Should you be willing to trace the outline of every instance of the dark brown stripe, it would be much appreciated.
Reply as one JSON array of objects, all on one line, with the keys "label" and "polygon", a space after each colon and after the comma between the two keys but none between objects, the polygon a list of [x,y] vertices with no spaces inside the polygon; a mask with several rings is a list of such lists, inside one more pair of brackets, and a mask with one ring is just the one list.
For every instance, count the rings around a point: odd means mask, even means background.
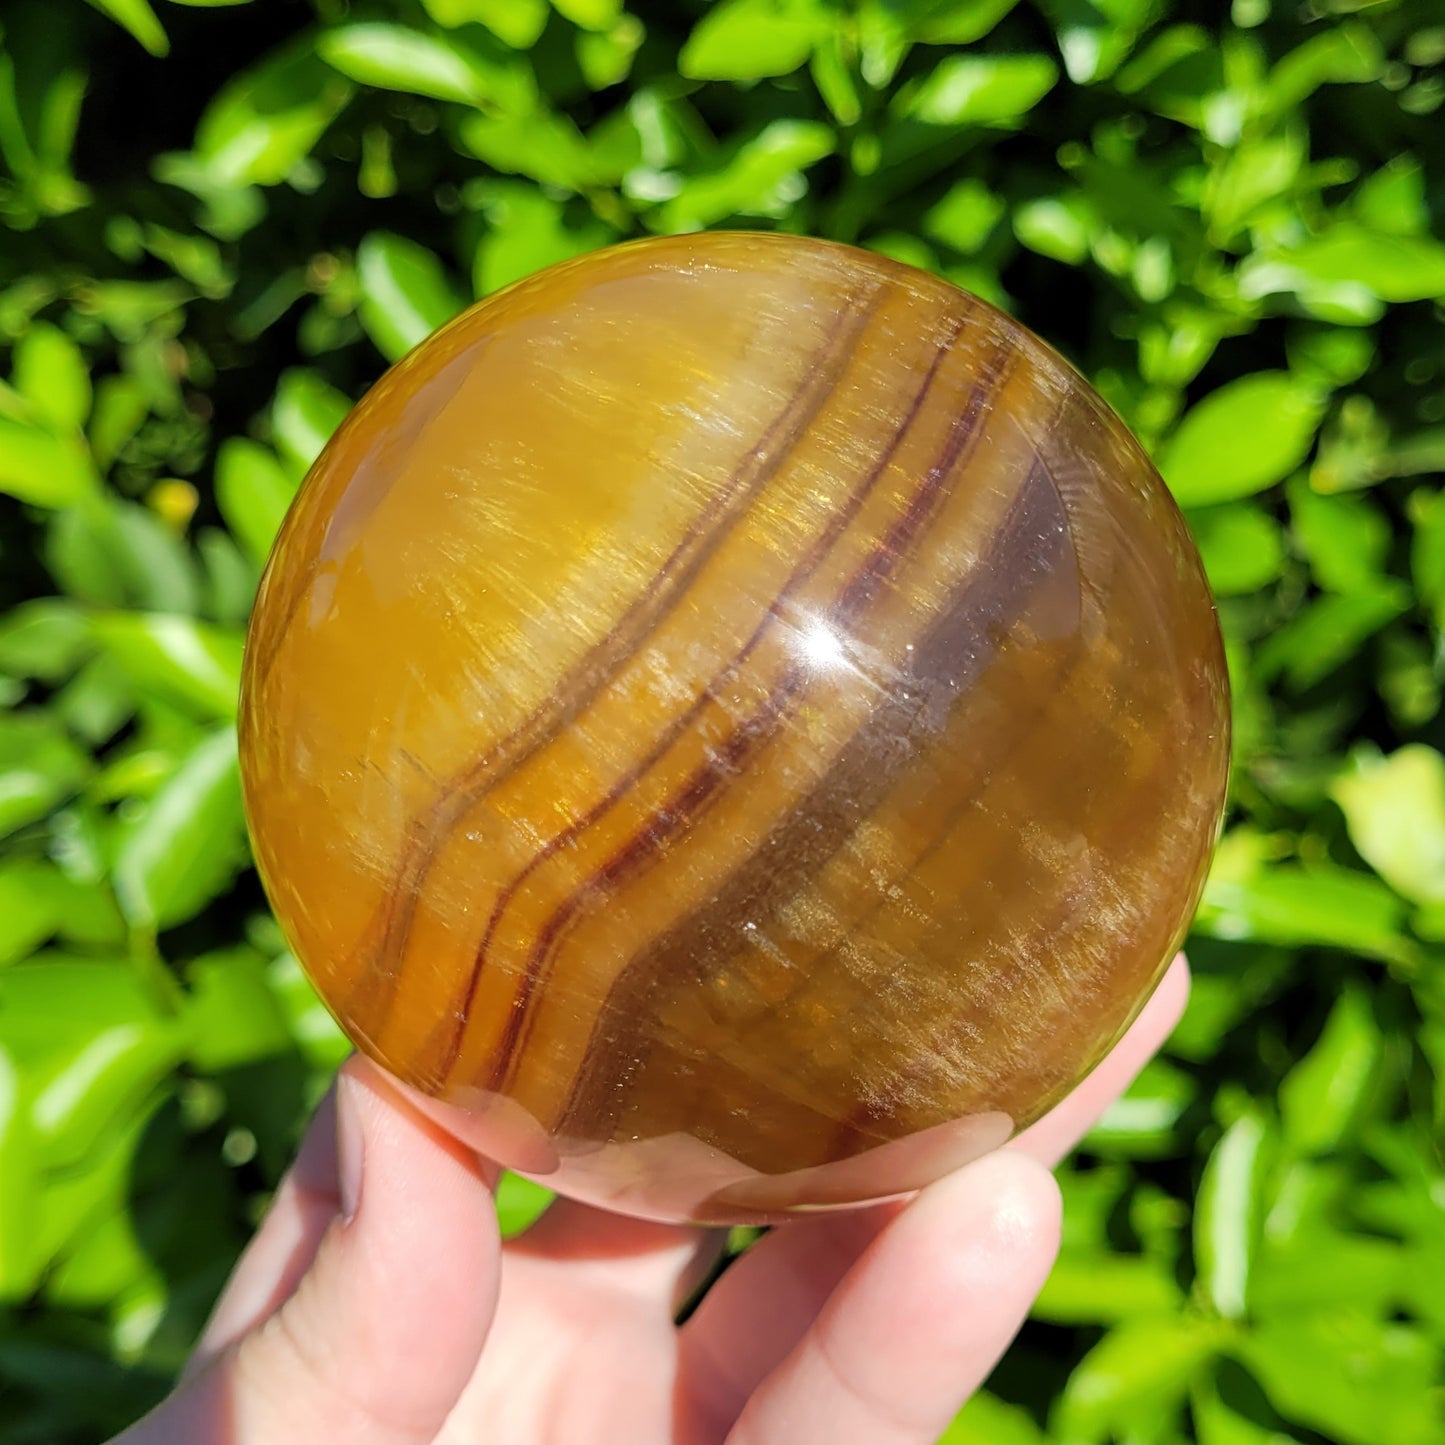
[{"label": "dark brown stripe", "polygon": [[[539,932],[486,1087],[505,1089],[534,1021],[530,1002],[550,974],[552,957],[563,934],[588,901],[642,870],[674,835],[693,824],[720,794],[726,781],[744,766],[748,758],[777,733],[803,694],[809,671],[806,664],[792,664],[766,700],[687,781],[649,823],[560,905]],[[948,482],[966,449],[975,444],[1005,376],[1017,357],[1007,342],[995,351],[984,374],[951,428],[943,450],[886,535],[845,588],[828,621],[839,629],[850,629],[896,565],[902,546],[917,540],[946,493]]]},{"label": "dark brown stripe", "polygon": [[822,407],[889,287],[879,286],[860,307],[855,300],[839,310],[818,353],[776,417],[714,496],[624,615],[557,684],[547,704],[467,766],[466,771],[443,786],[434,804],[409,828],[396,878],[377,921],[382,937],[373,947],[370,967],[360,968],[346,1007],[356,1017],[377,1021],[388,1009],[399,980],[408,939],[426,877],[455,826],[475,805],[560,734],[603,689],[621,664],[677,602],[747,510],[747,504],[769,484]]},{"label": "dark brown stripe", "polygon": [[[969,313],[957,315],[946,338],[938,345],[923,380],[888,443],[792,571],[743,647],[712,677],[688,707],[665,730],[650,751],[586,813],[548,841],[501,892],[493,908],[460,999],[438,1028],[444,1032],[438,1078],[443,1081],[455,1066],[465,1029],[500,921],[520,889],[535,871],[597,822],[641,781],[689,728],[706,706],[727,686],[776,625],[786,602],[814,575],[877,486],[924,405],[944,358],[956,343]],[[511,1016],[520,1028],[520,1011],[526,1007],[533,988],[529,976],[523,983],[521,999]],[[512,1048],[514,1040],[506,1039],[503,1045],[504,1053]]]},{"label": "dark brown stripe", "polygon": [[1061,538],[1056,527],[1048,527],[1037,462],[990,545],[990,550],[1023,565],[977,567],[948,610],[921,637],[890,697],[868,717],[824,779],[701,909],[656,940],[646,952],[631,961],[603,1003],[566,1105],[553,1127],[591,1139],[607,1138],[615,1127],[618,1105],[617,1071],[634,1055],[639,1024],[651,1016],[654,995],[664,981],[674,982],[680,970],[701,981],[741,947],[740,929],[746,921],[762,926],[795,892],[797,879],[818,872],[885,797],[926,736],[938,733],[960,694],[973,682],[993,655],[991,636],[1021,609]]}]

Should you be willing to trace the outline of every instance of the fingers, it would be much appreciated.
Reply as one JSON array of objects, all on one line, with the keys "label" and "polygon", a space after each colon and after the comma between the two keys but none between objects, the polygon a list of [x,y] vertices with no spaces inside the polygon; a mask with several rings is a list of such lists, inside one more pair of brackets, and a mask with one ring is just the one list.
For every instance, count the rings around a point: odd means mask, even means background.
[{"label": "fingers", "polygon": [[653,1302],[670,1316],[716,1260],[726,1238],[725,1231],[670,1225],[631,1219],[566,1199],[557,1199],[522,1236],[508,1245],[509,1268],[562,1270],[579,1284],[613,1288],[644,1302]]},{"label": "fingers", "polygon": [[184,1374],[188,1377],[276,1311],[291,1294],[311,1263],[328,1226],[340,1209],[336,1159],[336,1086],[332,1085],[315,1113],[297,1157],[274,1196],[268,1212],[225,1287]]},{"label": "fingers", "polygon": [[296,1256],[283,1243],[306,1238],[316,1225],[310,1211],[329,1189],[315,1174],[319,1143],[296,1186],[299,1221],[283,1227],[218,1311],[211,1342],[218,1351],[173,1397],[122,1439],[129,1445],[224,1439],[231,1445],[334,1439],[353,1445],[409,1445],[433,1439],[475,1367],[495,1308],[500,1253],[490,1192],[477,1161],[413,1109],[376,1068],[355,1060],[342,1071],[335,1097],[334,1207],[307,1269],[273,1314],[239,1338],[246,1319],[263,1315],[266,1300],[281,1296]]},{"label": "fingers", "polygon": [[699,1439],[721,1439],[757,1386],[802,1338],[824,1303],[862,1253],[904,1206],[897,1203],[782,1224],[756,1243],[720,1277],[679,1334],[679,1389]]},{"label": "fingers", "polygon": [[[683,1391],[704,1438],[721,1423],[733,1420],[758,1384],[797,1343],[855,1259],[904,1207],[895,1204],[783,1225],[758,1243],[720,1279],[684,1328],[680,1339]],[[1009,1146],[1051,1166],[1063,1157],[1133,1078],[1172,1030],[1187,1000],[1188,974],[1182,956],[1171,965],[1160,985],[1119,1044],[1080,1087]]]},{"label": "fingers", "polygon": [[806,1440],[825,1440],[834,1445],[931,1445],[970,1393],[980,1386],[1022,1323],[1056,1256],[1060,1204],[1054,1180],[1041,1165],[1017,1153],[1002,1152],[979,1160],[924,1190],[883,1229],[830,1296],[811,1329],[755,1392],[728,1438],[729,1445],[779,1445]]},{"label": "fingers", "polygon": [[1182,953],[1174,959],[1162,981],[1122,1039],[1092,1073],[1054,1109],[1023,1132],[1008,1147],[1025,1153],[1051,1167],[1062,1161],[1110,1105],[1118,1098],[1173,1031],[1186,1005],[1189,992],[1189,971]]}]

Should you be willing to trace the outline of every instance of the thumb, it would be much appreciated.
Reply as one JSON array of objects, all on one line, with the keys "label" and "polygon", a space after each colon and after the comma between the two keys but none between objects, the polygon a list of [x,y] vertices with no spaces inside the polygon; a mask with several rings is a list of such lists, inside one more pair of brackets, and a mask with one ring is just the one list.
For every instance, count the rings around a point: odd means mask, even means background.
[{"label": "thumb", "polygon": [[[264,1227],[227,1292],[274,1302],[274,1310],[227,1342],[158,1409],[120,1439],[128,1445],[217,1439],[232,1445],[268,1445],[329,1439],[353,1445],[419,1445],[434,1438],[474,1369],[494,1313],[499,1279],[499,1244],[490,1188],[480,1160],[441,1132],[408,1102],[402,1090],[372,1065],[355,1059],[343,1068],[335,1092],[334,1205],[328,1222],[314,1224],[320,1240],[303,1273],[294,1253],[278,1250]],[[317,1146],[310,1140],[299,1165],[315,1174]],[[224,1298],[217,1321],[229,1312]]]}]

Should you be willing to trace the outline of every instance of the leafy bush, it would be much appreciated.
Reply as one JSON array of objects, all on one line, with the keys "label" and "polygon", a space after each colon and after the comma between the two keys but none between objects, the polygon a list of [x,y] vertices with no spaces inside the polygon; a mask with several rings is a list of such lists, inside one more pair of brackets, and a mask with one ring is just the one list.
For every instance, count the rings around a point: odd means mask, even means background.
[{"label": "leafy bush", "polygon": [[1237,697],[1233,813],[1192,942],[1197,990],[1178,1036],[1062,1175],[1069,1211],[1063,1255],[1023,1338],[948,1437],[961,1442],[1427,1445],[1441,1440],[1445,1302],[1445,775],[1440,708],[1445,664],[1445,243],[1445,23],[1431,0],[1203,0],[571,0],[322,0],[154,12],[145,0],[13,0],[0,44],[0,325],[10,381],[0,386],[0,1268],[0,1434],[6,1442],[91,1440],[136,1416],[170,1380],[344,1046],[285,949],[248,865],[232,735],[242,629],[266,547],[304,470],[354,398],[396,357],[468,301],[548,262],[639,232],[742,225],[834,235],[935,270],[1003,304],[1073,357],[1150,445],[1191,520],[1219,596]]}]

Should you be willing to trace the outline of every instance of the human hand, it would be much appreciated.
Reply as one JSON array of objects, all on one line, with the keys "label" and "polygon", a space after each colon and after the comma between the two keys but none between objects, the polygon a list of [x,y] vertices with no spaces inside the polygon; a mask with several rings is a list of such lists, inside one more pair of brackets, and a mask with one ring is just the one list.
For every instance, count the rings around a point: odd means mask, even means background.
[{"label": "human hand", "polygon": [[1187,998],[1188,972],[1179,958],[1122,1042],[1071,1096],[1008,1146],[933,1184],[908,1201],[784,1223],[732,1264],[680,1328],[673,1316],[719,1252],[720,1232],[639,1222],[559,1199],[521,1238],[501,1244],[491,1195],[498,1171],[440,1132],[381,1071],[359,1058],[348,1063],[322,1106],[261,1228],[231,1277],[180,1387],[115,1445],[263,1445],[323,1441],[344,1445],[552,1445],[812,1445],[931,1445],[1018,1331],[1055,1258],[1059,1223],[1058,1191],[1049,1172],[1166,1038]]}]

